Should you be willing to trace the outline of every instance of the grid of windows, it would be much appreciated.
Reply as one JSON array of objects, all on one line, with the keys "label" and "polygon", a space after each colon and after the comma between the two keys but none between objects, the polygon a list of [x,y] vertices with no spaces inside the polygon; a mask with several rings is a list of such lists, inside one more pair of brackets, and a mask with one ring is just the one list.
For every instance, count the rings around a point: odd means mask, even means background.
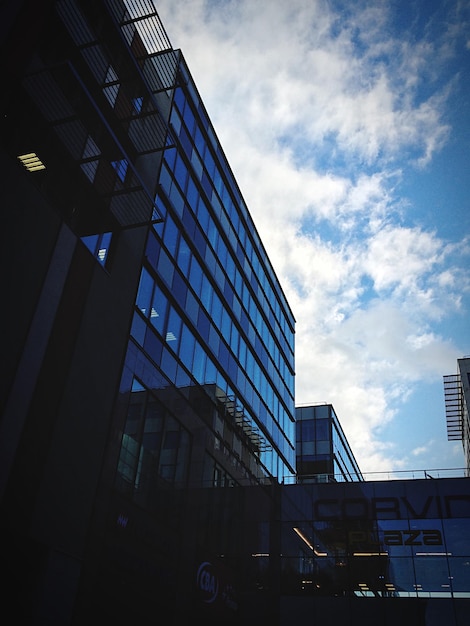
[{"label": "grid of windows", "polygon": [[362,479],[362,475],[352,452],[342,430],[341,426],[332,406],[327,404],[296,408],[296,453],[297,475],[299,479],[304,482],[354,481]]},{"label": "grid of windows", "polygon": [[142,382],[134,378],[132,384],[123,431],[117,474],[117,485],[120,490],[132,496],[135,501],[152,508],[152,499],[160,481],[175,484],[183,484],[187,478],[190,456],[190,436],[180,423]]},{"label": "grid of windows", "polygon": [[[167,150],[164,158],[168,170],[163,172],[161,184],[182,219],[189,208],[202,231],[206,233],[210,247],[204,247],[203,256],[210,269],[216,270],[214,264],[217,260],[221,282],[225,273],[227,282],[241,299],[241,303],[249,314],[252,326],[272,353],[272,358],[278,369],[282,368],[281,379],[286,381],[286,387],[292,396],[294,356],[292,328],[271,286],[269,279],[251,242],[246,228],[231,197],[228,186],[224,184],[220,171],[216,166],[211,150],[203,138],[200,127],[195,126],[195,117],[189,104],[184,98],[182,89],[178,89],[175,101],[185,112],[180,114],[177,107],[173,108],[171,122],[185,149],[187,160],[175,150]],[[224,228],[222,233],[211,216],[211,210],[216,210],[216,217]],[[192,173],[197,176],[203,192],[199,190]],[[243,270],[239,271],[233,253]],[[281,342],[280,347],[275,342],[275,337]],[[241,271],[246,275],[242,282]],[[179,115],[184,115],[184,122]],[[192,171],[187,164],[189,160]]]},{"label": "grid of windows", "polygon": [[235,398],[251,429],[262,434],[268,445],[260,447],[260,459],[270,474],[280,477],[291,474],[295,463],[294,448],[294,372],[293,317],[278,286],[272,287],[273,275],[260,244],[256,247],[256,233],[244,210],[233,201],[234,182],[226,178],[229,172],[220,150],[214,151],[210,138],[215,139],[200,106],[196,113],[189,103],[188,94],[195,89],[189,85],[186,95],[181,87],[176,89],[171,123],[181,145],[165,150],[156,203],[163,219],[149,235],[136,303],[137,310],[132,332],[134,337],[145,350],[151,350],[150,330],[163,338],[168,349],[150,355],[169,378],[179,384],[216,384],[226,396]]},{"label": "grid of windows", "polygon": [[[416,481],[372,482],[292,486],[284,487],[284,496],[301,506],[308,500],[312,507],[303,511],[310,520],[284,517],[281,532],[281,593],[338,597],[342,596],[410,598],[470,598],[470,497],[462,479],[439,481],[426,480]],[[282,510],[292,512],[292,507]]]}]

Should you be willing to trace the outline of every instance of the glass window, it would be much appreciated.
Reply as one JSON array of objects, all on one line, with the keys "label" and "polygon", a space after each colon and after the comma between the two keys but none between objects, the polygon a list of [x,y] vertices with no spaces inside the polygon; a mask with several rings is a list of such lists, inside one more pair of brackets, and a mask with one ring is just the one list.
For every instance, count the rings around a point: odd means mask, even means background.
[{"label": "glass window", "polygon": [[184,112],[185,102],[186,102],[184,93],[182,89],[181,88],[177,88],[174,93],[174,102],[180,111],[180,112]]},{"label": "glass window", "polygon": [[110,245],[111,243],[112,235],[111,231],[106,233],[98,234],[82,237],[83,242],[98,261],[102,266],[106,265]]},{"label": "glass window", "polygon": [[199,309],[199,305],[196,299],[192,293],[188,290],[186,297],[186,303],[185,310],[187,314],[193,323],[197,324],[198,315]]},{"label": "glass window", "polygon": [[172,285],[174,270],[174,266],[170,258],[164,249],[161,249],[158,261],[158,271],[161,277],[166,281],[167,285],[171,286]]},{"label": "glass window", "polygon": [[208,226],[206,233],[209,241],[213,249],[215,250],[217,249],[217,245],[219,234],[215,225],[213,221],[211,220]]},{"label": "glass window", "polygon": [[389,520],[378,520],[377,523],[379,543],[383,547],[384,551],[388,553],[390,557],[410,557],[413,552],[413,536],[410,531],[408,520],[387,519]]},{"label": "glass window", "polygon": [[177,111],[177,109],[173,108],[172,110],[170,122],[174,130],[176,135],[179,135],[181,128],[181,119]]},{"label": "glass window", "polygon": [[202,158],[204,154],[205,142],[205,141],[201,131],[198,126],[196,129],[195,136],[195,144],[198,151]]},{"label": "glass window", "polygon": [[301,445],[301,449],[302,457],[309,455],[312,455],[312,458],[315,453],[315,441],[312,441],[304,440]]},{"label": "glass window", "polygon": [[189,271],[189,267],[191,258],[191,254],[190,249],[187,243],[183,237],[180,238],[178,253],[178,265],[185,276],[187,276]]},{"label": "glass window", "polygon": [[179,189],[176,184],[172,184],[170,189],[169,198],[173,205],[178,215],[181,217],[183,213],[185,201]]},{"label": "glass window", "polygon": [[191,157],[191,164],[194,170],[195,175],[196,175],[199,180],[203,177],[204,172],[202,163],[196,151],[193,151]]},{"label": "glass window", "polygon": [[431,593],[433,595],[450,595],[451,591],[451,587],[447,559],[443,556],[433,557],[435,556],[428,556],[424,557],[414,557],[414,565],[417,591],[419,595]]},{"label": "glass window", "polygon": [[185,279],[181,275],[177,270],[174,273],[171,289],[172,294],[174,298],[181,307],[183,307],[186,300],[186,296],[188,289],[187,283]]},{"label": "glass window", "polygon": [[123,159],[119,160],[110,162],[112,166],[115,170],[119,179],[124,183],[128,167],[128,163],[126,159]]},{"label": "glass window", "polygon": [[449,573],[453,591],[455,596],[462,597],[470,597],[470,559],[468,556],[462,557],[454,557],[449,558],[449,566],[450,570]]},{"label": "glass window", "polygon": [[138,290],[136,303],[138,307],[144,315],[148,316],[150,308],[150,302],[152,295],[154,282],[148,271],[144,267],[142,271]]},{"label": "glass window", "polygon": [[161,436],[162,432],[164,411],[159,403],[152,398],[150,402],[148,403],[145,415],[144,429],[142,441],[144,447],[153,451],[159,451],[161,443]]},{"label": "glass window", "polygon": [[217,355],[219,350],[220,341],[220,337],[218,332],[215,327],[211,325],[210,329],[209,330],[209,345],[213,353]]},{"label": "glass window", "polygon": [[226,310],[225,307],[222,311],[222,320],[221,329],[222,335],[227,343],[230,343],[231,320],[230,316]]},{"label": "glass window", "polygon": [[143,102],[143,97],[136,97],[132,99],[132,102],[135,114],[139,114],[142,110]]},{"label": "glass window", "polygon": [[175,178],[177,181],[180,187],[183,191],[186,189],[186,184],[188,173],[186,166],[180,155],[177,155],[176,160],[174,171]]},{"label": "glass window", "polygon": [[[238,355],[238,351],[240,338],[239,332],[235,325],[232,325],[231,337],[230,346],[232,351],[234,355]],[[260,386],[260,379],[257,379],[256,383],[255,383],[258,389]]]},{"label": "glass window", "polygon": [[163,349],[161,359],[161,368],[164,373],[171,381],[175,380],[177,371],[177,362],[175,358],[168,349]]},{"label": "glass window", "polygon": [[199,295],[201,290],[203,273],[197,259],[193,256],[191,260],[190,274],[189,278],[190,284],[195,292]]},{"label": "glass window", "polygon": [[209,318],[203,309],[201,308],[198,315],[197,326],[199,332],[204,341],[207,341],[209,337],[209,330],[211,326]]},{"label": "glass window", "polygon": [[211,316],[213,324],[218,328],[220,328],[222,320],[222,314],[223,306],[221,301],[218,295],[214,291],[211,309]]},{"label": "glass window", "polygon": [[138,313],[134,313],[132,325],[131,332],[132,337],[141,345],[143,345],[146,330],[147,326]]},{"label": "glass window", "polygon": [[389,559],[387,572],[384,576],[384,585],[386,589],[390,589],[395,595],[408,597],[416,595],[417,589],[413,563],[413,559],[405,557],[395,557]]},{"label": "glass window", "polygon": [[172,256],[176,256],[175,255],[176,248],[179,236],[179,230],[176,225],[172,219],[169,215],[166,217],[165,224],[164,235],[163,239],[165,244]]},{"label": "glass window", "polygon": [[454,518],[452,519],[446,519],[442,521],[446,550],[454,555],[465,556],[470,557],[470,519],[466,518]]},{"label": "glass window", "polygon": [[181,340],[179,354],[181,360],[188,369],[191,370],[193,365],[193,359],[196,340],[192,333],[186,325],[183,325],[181,333]]},{"label": "glass window", "polygon": [[200,296],[201,302],[207,311],[210,312],[211,308],[213,289],[211,283],[205,274],[202,278],[202,284],[200,292]]},{"label": "glass window", "polygon": [[315,441],[315,423],[313,419],[307,419],[300,422],[301,436],[302,441]]},{"label": "glass window", "polygon": [[181,334],[182,323],[181,319],[179,315],[173,307],[170,307],[170,311],[166,331],[166,341],[171,347],[177,353],[180,340]]},{"label": "glass window", "polygon": [[160,175],[160,179],[159,181],[161,186],[164,191],[169,197],[171,189],[173,185],[173,180],[168,168],[165,164],[161,171]]},{"label": "glass window", "polygon": [[214,177],[215,167],[215,163],[213,158],[209,150],[207,150],[205,155],[204,156],[204,163],[209,176],[211,179]]},{"label": "glass window", "polygon": [[145,335],[144,343],[143,345],[144,349],[154,362],[158,365],[160,364],[162,349],[162,344],[161,340],[153,328],[147,327]]},{"label": "glass window", "polygon": [[162,290],[156,285],[155,288],[152,302],[152,306],[150,312],[150,320],[155,329],[161,334],[163,334],[166,318],[168,307],[168,300]]},{"label": "glass window", "polygon": [[316,438],[319,439],[323,440],[327,440],[330,438],[329,431],[329,420],[327,419],[317,419],[316,422]]},{"label": "glass window", "polygon": [[216,366],[210,358],[211,357],[207,357],[207,360],[205,366],[205,375],[204,379],[205,383],[210,384],[216,382],[217,374]]},{"label": "glass window", "polygon": [[192,177],[189,177],[186,195],[186,199],[193,212],[196,214],[198,205],[199,195],[198,191]]},{"label": "glass window", "polygon": [[207,357],[205,352],[202,348],[198,342],[196,342],[195,346],[193,368],[193,374],[196,379],[200,384],[204,384],[205,380],[204,378],[205,376],[206,361]]},{"label": "glass window", "polygon": [[184,120],[186,124],[188,131],[188,132],[191,136],[193,133],[194,128],[195,124],[195,118],[190,106],[188,104],[185,108],[184,113]]},{"label": "glass window", "polygon": [[317,439],[316,445],[316,449],[318,454],[322,454],[327,455],[331,452],[330,448],[331,444],[330,441],[319,440],[319,442]]}]

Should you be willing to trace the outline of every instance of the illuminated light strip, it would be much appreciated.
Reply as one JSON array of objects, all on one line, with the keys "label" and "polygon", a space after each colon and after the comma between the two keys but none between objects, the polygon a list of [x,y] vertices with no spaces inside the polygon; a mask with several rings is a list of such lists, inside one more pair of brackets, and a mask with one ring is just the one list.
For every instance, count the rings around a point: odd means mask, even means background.
[{"label": "illuminated light strip", "polygon": [[452,553],[448,552],[418,552],[414,555],[417,556],[452,556]]},{"label": "illuminated light strip", "polygon": [[354,555],[352,556],[357,556],[361,557],[366,556],[388,556],[388,552],[356,552],[352,554]]},{"label": "illuminated light strip", "polygon": [[293,529],[296,533],[304,542],[314,553],[316,556],[323,557],[327,556],[327,552],[318,552],[315,548],[300,530],[299,528],[295,527],[293,527]]},{"label": "illuminated light strip", "polygon": [[17,157],[27,170],[32,172],[41,170],[45,169],[45,166],[39,158],[35,153],[28,153]]}]

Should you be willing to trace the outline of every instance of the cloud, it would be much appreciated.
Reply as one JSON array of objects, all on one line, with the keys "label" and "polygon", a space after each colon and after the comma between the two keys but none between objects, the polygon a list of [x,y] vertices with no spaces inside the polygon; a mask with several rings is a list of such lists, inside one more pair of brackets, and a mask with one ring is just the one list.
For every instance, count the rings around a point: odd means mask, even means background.
[{"label": "cloud", "polygon": [[158,9],[174,46],[182,49],[225,152],[297,321],[296,332],[296,402],[332,402],[363,471],[376,471],[402,467],[420,446],[399,449],[395,443],[382,440],[383,427],[397,419],[419,381],[433,379],[439,384],[443,373],[454,370],[459,350],[435,325],[463,307],[462,298],[469,292],[468,240],[448,242],[435,231],[413,221],[413,205],[400,194],[400,186],[410,170],[428,167],[449,139],[450,127],[445,113],[457,79],[444,71],[458,44],[459,20],[429,22],[418,31],[392,29],[392,5],[380,2],[332,3],[321,0],[270,0],[269,4],[250,1],[159,0]]},{"label": "cloud", "polygon": [[423,454],[427,452],[428,450],[428,446],[421,446],[412,450],[412,454],[415,456],[418,456]]}]

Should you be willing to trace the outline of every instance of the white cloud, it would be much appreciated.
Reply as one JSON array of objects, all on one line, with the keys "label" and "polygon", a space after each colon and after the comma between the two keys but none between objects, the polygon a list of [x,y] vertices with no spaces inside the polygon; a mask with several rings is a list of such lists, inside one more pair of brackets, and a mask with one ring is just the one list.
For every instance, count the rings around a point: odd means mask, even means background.
[{"label": "white cloud", "polygon": [[296,336],[296,402],[332,402],[363,471],[377,471],[403,467],[423,447],[410,444],[407,451],[380,439],[383,426],[394,420],[412,396],[413,386],[422,379],[440,381],[443,374],[454,371],[459,349],[433,325],[462,305],[462,295],[469,292],[470,276],[462,266],[462,255],[469,254],[469,240],[450,244],[432,230],[413,223],[409,215],[413,208],[397,191],[408,167],[426,167],[448,139],[450,128],[443,115],[453,87],[452,77],[442,77],[441,66],[450,55],[456,39],[424,39],[391,34],[387,3],[345,3],[342,15],[334,13],[331,4],[320,0],[270,0],[269,4],[246,0],[215,3],[202,0],[160,0],[157,7],[173,45],[182,50],[297,321]]},{"label": "white cloud", "polygon": [[412,454],[415,456],[418,456],[423,454],[427,452],[428,450],[428,446],[421,446],[412,450]]}]

